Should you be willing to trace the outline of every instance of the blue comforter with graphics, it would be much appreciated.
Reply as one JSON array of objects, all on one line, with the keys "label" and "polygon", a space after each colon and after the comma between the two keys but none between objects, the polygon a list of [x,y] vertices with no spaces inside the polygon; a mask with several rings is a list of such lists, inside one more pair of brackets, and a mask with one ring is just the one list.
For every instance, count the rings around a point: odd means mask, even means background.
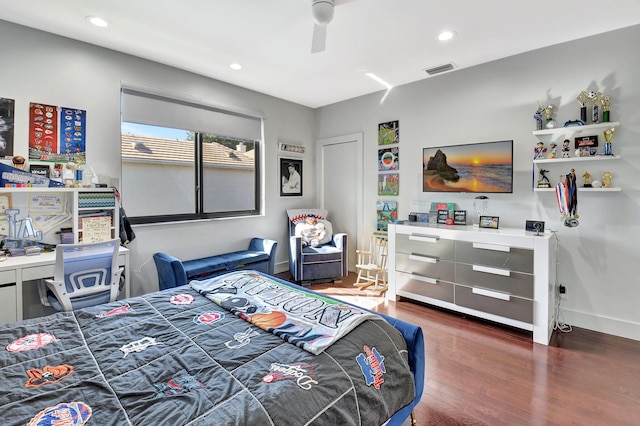
[{"label": "blue comforter with graphics", "polygon": [[[367,319],[317,356],[245,321],[204,297],[188,286],[184,286],[101,306],[0,326],[0,410],[5,425],[178,425],[381,425],[400,409],[404,417],[416,398],[416,388],[409,361],[416,353],[408,353],[405,340],[398,330],[385,321]],[[420,395],[423,377],[419,373],[416,377]],[[422,353],[422,337],[418,332],[418,351]]]}]

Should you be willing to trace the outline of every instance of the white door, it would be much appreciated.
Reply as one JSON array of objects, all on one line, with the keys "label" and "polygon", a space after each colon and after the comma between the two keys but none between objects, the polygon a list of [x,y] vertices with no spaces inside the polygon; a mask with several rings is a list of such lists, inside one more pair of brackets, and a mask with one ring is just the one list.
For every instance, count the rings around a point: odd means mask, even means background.
[{"label": "white door", "polygon": [[355,252],[362,240],[360,234],[362,230],[362,188],[363,184],[362,171],[362,150],[363,138],[361,133],[319,140],[318,145],[320,152],[319,160],[321,163],[318,168],[321,172],[320,187],[320,206],[327,210],[334,228],[334,232],[343,232],[348,234],[348,267],[349,271],[355,271],[356,256]]}]

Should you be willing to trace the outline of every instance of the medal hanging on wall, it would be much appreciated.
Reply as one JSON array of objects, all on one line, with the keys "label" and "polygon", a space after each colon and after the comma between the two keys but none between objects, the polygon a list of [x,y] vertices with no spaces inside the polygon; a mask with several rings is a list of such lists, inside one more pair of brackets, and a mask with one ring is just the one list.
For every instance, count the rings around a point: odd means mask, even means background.
[{"label": "medal hanging on wall", "polygon": [[566,175],[564,182],[560,182],[556,187],[556,196],[559,208],[564,225],[568,227],[575,227],[579,225],[578,220],[579,216],[577,213],[577,190],[575,170],[571,169],[570,173]]}]

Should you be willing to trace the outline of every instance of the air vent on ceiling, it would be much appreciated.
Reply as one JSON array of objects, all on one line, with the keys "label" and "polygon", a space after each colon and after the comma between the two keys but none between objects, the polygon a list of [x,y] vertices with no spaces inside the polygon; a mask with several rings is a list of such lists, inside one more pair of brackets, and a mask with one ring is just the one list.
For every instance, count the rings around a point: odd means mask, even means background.
[{"label": "air vent on ceiling", "polygon": [[433,75],[441,73],[452,70],[454,69],[454,65],[451,63],[447,63],[449,64],[446,64],[425,69],[425,70],[429,75]]}]

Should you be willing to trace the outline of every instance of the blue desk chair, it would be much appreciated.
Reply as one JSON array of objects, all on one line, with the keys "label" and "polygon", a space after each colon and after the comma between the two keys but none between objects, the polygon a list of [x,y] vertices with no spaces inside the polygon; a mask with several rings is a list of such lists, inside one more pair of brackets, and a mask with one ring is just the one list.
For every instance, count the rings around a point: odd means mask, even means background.
[{"label": "blue desk chair", "polygon": [[115,301],[119,293],[120,278],[124,268],[118,266],[119,238],[107,241],[83,244],[59,244],[56,248],[56,258],[54,278],[43,280],[38,287],[41,301],[43,305],[50,306],[58,311],[70,311],[96,305]]}]

